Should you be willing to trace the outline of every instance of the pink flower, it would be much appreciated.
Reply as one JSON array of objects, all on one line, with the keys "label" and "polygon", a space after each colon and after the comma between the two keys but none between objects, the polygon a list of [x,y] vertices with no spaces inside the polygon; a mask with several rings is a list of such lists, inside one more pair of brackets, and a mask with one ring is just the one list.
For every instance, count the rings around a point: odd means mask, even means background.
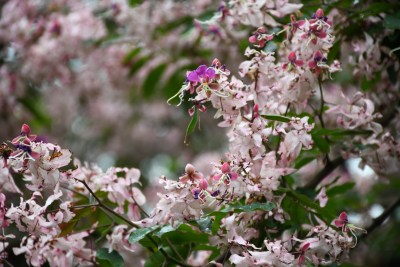
[{"label": "pink flower", "polygon": [[194,83],[201,82],[206,83],[214,78],[216,74],[214,69],[210,67],[208,69],[206,65],[200,65],[196,70],[188,72],[187,75],[187,80]]},{"label": "pink flower", "polygon": [[320,8],[312,15],[312,20],[311,18],[310,23],[314,23],[318,21],[319,20],[320,20],[327,23],[328,25],[332,26],[332,22],[328,20],[328,18],[324,15],[324,11]]},{"label": "pink flower", "polygon": [[188,183],[189,181],[193,183],[194,182],[197,180],[201,180],[203,177],[202,173],[196,171],[194,166],[190,164],[187,164],[185,168],[185,174],[179,178],[179,181],[183,183]]},{"label": "pink flower", "polygon": [[235,181],[238,177],[238,173],[236,172],[231,172],[230,166],[229,163],[226,162],[221,165],[221,171],[222,173],[214,175],[213,179],[216,180],[223,180],[226,184],[230,184],[231,179],[232,180]]},{"label": "pink flower", "polygon": [[34,141],[35,140],[37,136],[32,134],[31,135],[31,130],[29,126],[27,124],[23,124],[21,128],[21,132],[20,132],[19,136],[15,137],[12,141],[13,144],[16,145],[17,145],[21,142],[26,138],[30,141]]},{"label": "pink flower", "polygon": [[343,229],[342,230],[342,231],[347,232],[348,228],[347,226],[348,224],[348,217],[346,212],[342,212],[339,216],[339,218],[334,221],[335,226]]},{"label": "pink flower", "polygon": [[[290,22],[288,26],[289,26],[289,31],[291,35],[292,38],[293,36],[301,26],[303,26],[305,22],[306,21],[302,20],[297,21],[295,15],[292,14],[290,17],[291,22]],[[290,37],[289,39],[291,39]]]},{"label": "pink flower", "polygon": [[208,183],[206,179],[204,178],[202,178],[199,183],[199,188],[202,190],[206,190],[208,187]]},{"label": "pink flower", "polygon": [[296,66],[300,67],[303,66],[304,63],[303,60],[298,60],[295,52],[293,51],[291,51],[288,56],[288,59],[289,63],[284,63],[282,67],[284,69],[289,71],[296,67]]},{"label": "pink flower", "polygon": [[326,63],[327,59],[323,56],[321,52],[319,51],[320,50],[316,51],[312,60],[308,62],[309,69],[314,72],[315,72],[316,75],[319,75],[323,69],[323,67],[327,66]]},{"label": "pink flower", "polygon": [[5,217],[6,212],[5,205],[5,200],[6,198],[4,194],[2,193],[0,193],[0,228],[4,228],[7,227],[9,223],[8,222]]},{"label": "pink flower", "polygon": [[306,242],[308,243],[303,244],[300,248],[300,255],[298,259],[298,265],[301,266],[304,264],[305,260],[305,255],[306,249],[307,251],[310,247],[310,243]]},{"label": "pink flower", "polygon": [[263,48],[266,44],[267,42],[272,40],[274,37],[274,35],[272,34],[268,34],[266,33],[266,29],[263,27],[259,27],[253,34],[253,35],[248,38],[249,42],[260,48]]},{"label": "pink flower", "polygon": [[320,191],[318,195],[314,198],[319,201],[320,205],[320,207],[325,207],[327,203],[328,199],[327,195],[326,194],[326,190],[324,186]]}]

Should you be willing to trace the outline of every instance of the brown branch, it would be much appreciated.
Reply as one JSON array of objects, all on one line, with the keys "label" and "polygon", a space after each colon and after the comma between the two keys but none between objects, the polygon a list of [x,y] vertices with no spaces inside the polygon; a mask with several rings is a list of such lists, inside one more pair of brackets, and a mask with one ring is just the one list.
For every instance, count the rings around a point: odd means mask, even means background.
[{"label": "brown branch", "polygon": [[368,236],[368,235],[376,229],[390,216],[392,212],[394,212],[397,207],[400,206],[400,198],[399,198],[388,208],[383,212],[380,216],[373,220],[372,224],[366,229],[367,231],[366,235],[364,237]]},{"label": "brown branch", "polygon": [[140,226],[134,223],[120,214],[114,211],[110,208],[104,204],[102,202],[95,194],[85,181],[77,179],[75,180],[81,183],[82,183],[89,192],[95,199],[100,207],[101,208],[107,211],[125,222],[131,226],[137,228],[141,228]]},{"label": "brown branch", "polygon": [[312,189],[316,188],[321,181],[338,167],[344,163],[345,161],[345,159],[344,158],[339,156],[339,157],[331,161],[328,161],[324,168],[307,184],[302,188],[308,189]]}]

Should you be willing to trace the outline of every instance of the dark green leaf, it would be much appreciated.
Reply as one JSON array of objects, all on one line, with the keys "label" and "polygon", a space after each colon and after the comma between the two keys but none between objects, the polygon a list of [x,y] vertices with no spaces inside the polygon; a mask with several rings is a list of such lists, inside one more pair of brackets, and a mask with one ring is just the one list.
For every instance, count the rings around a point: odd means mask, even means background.
[{"label": "dark green leaf", "polygon": [[355,185],[355,183],[354,182],[350,182],[348,183],[343,184],[333,187],[334,188],[329,188],[326,192],[326,193],[328,196],[329,197],[333,197],[331,196],[342,194],[348,191],[354,187]]},{"label": "dark green leaf", "polygon": [[314,130],[312,132],[313,136],[331,136],[340,137],[350,135],[348,136],[363,135],[368,135],[372,133],[372,131],[368,130],[357,130],[337,129],[329,129],[324,128],[320,129]]},{"label": "dark green leaf", "polygon": [[208,243],[208,239],[209,235],[195,230],[190,226],[185,224],[181,224],[175,231],[168,232],[163,235],[163,238],[168,238],[168,240],[174,244],[191,243],[191,242],[198,243]]},{"label": "dark green leaf", "polygon": [[176,226],[175,228],[171,225],[167,225],[163,227],[160,230],[155,232],[154,235],[160,237],[166,233],[173,231],[177,230],[176,229]]},{"label": "dark green leaf", "polygon": [[190,122],[189,123],[189,124],[186,130],[185,138],[184,142],[186,143],[188,135],[193,132],[197,124],[199,115],[198,112],[197,108],[195,108],[195,110]]},{"label": "dark green leaf", "polygon": [[197,225],[198,223],[199,228],[202,232],[211,233],[212,221],[210,217],[203,217],[196,221]]},{"label": "dark green leaf", "polygon": [[124,267],[124,261],[122,257],[118,252],[114,251],[113,251],[110,253],[109,254],[108,249],[104,248],[102,248],[98,250],[97,249],[96,258],[101,267],[109,267],[107,266],[114,267]]},{"label": "dark green leaf", "polygon": [[324,138],[317,135],[312,134],[312,136],[314,143],[320,150],[322,152],[326,154],[329,153],[330,150],[330,146],[327,140]]},{"label": "dark green leaf", "polygon": [[136,47],[130,51],[125,57],[122,62],[124,64],[126,64],[130,62],[135,56],[139,54],[142,49],[141,47]]},{"label": "dark green leaf", "polygon": [[291,119],[287,117],[279,115],[260,115],[264,118],[269,120],[282,122],[286,122],[286,123],[291,121]]},{"label": "dark green leaf", "polygon": [[165,64],[161,64],[150,71],[150,72],[143,84],[143,94],[145,97],[149,97],[153,95],[157,86],[157,85],[160,81],[160,79],[162,76],[167,65]]},{"label": "dark green leaf", "polygon": [[154,253],[149,257],[148,258],[143,266],[148,267],[163,266],[165,259],[163,255],[160,251],[157,251]]},{"label": "dark green leaf", "polygon": [[302,157],[298,159],[297,159],[295,163],[295,169],[300,169],[302,167],[306,165],[315,159],[317,158],[315,157]]},{"label": "dark green leaf", "polygon": [[131,66],[130,70],[129,71],[129,76],[133,76],[136,72],[146,64],[151,57],[150,55],[147,55],[137,59]]},{"label": "dark green leaf", "polygon": [[133,244],[136,243],[141,240],[148,234],[153,231],[157,228],[159,227],[157,226],[153,226],[148,228],[143,228],[137,229],[131,233],[128,239],[129,243]]},{"label": "dark green leaf", "polygon": [[127,0],[129,1],[129,5],[132,6],[132,7],[142,3],[144,1],[142,0]]},{"label": "dark green leaf", "polygon": [[391,15],[387,15],[385,18],[384,22],[384,26],[389,29],[400,29],[400,13],[398,13]]},{"label": "dark green leaf", "polygon": [[239,212],[248,212],[257,210],[270,211],[275,208],[275,204],[271,202],[263,203],[255,202],[250,204],[244,205],[240,203],[235,203],[230,205],[223,210],[221,211],[226,212],[232,211]]}]

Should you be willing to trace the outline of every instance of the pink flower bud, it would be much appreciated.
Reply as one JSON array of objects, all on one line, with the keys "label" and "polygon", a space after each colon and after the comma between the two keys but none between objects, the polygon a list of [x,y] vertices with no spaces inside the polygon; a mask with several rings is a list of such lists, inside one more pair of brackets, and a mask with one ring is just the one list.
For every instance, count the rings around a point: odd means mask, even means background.
[{"label": "pink flower bud", "polygon": [[29,126],[27,124],[23,124],[21,128],[21,135],[28,136],[29,136],[31,131]]},{"label": "pink flower bud", "polygon": [[321,18],[324,17],[324,12],[320,7],[316,12],[315,14],[317,18]]},{"label": "pink flower bud", "polygon": [[295,62],[297,58],[295,52],[293,51],[291,51],[288,56],[288,60],[291,62]]},{"label": "pink flower bud", "polygon": [[257,40],[256,36],[252,35],[253,36],[250,36],[248,40],[249,40],[249,42],[254,44],[255,42],[256,44]]},{"label": "pink flower bud", "polygon": [[189,164],[187,164],[185,168],[185,172],[188,174],[191,174],[195,172],[195,167],[193,165]]},{"label": "pink flower bud", "polygon": [[221,171],[226,174],[227,173],[231,172],[230,171],[230,167],[228,163],[226,161],[221,167]]},{"label": "pink flower bud", "polygon": [[206,179],[204,178],[202,178],[199,183],[199,188],[203,190],[206,190],[208,187],[208,183]]}]

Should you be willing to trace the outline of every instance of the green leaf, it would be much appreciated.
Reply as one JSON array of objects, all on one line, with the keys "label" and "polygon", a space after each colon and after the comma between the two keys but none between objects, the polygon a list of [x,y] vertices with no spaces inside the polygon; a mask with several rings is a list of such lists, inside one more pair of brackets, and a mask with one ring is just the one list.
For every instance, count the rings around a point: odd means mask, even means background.
[{"label": "green leaf", "polygon": [[340,137],[350,135],[348,136],[363,135],[368,135],[373,133],[372,131],[368,130],[357,130],[337,129],[329,129],[323,128],[321,129],[313,130],[312,133],[314,136],[329,136]]},{"label": "green leaf", "polygon": [[142,49],[141,47],[136,47],[130,51],[125,57],[122,62],[124,64],[128,64],[135,56],[139,54]]},{"label": "green leaf", "polygon": [[137,59],[131,66],[130,70],[129,71],[129,76],[132,76],[144,66],[148,61],[151,57],[151,55],[147,55]]},{"label": "green leaf", "polygon": [[199,227],[199,228],[202,232],[211,233],[212,221],[210,217],[203,217],[196,221],[196,222]]},{"label": "green leaf", "polygon": [[261,115],[263,118],[274,121],[284,122],[286,123],[291,121],[291,119],[287,117],[279,115]]},{"label": "green leaf", "polygon": [[162,76],[167,65],[166,64],[162,64],[158,66],[151,70],[145,81],[143,83],[143,93],[144,97],[149,97],[153,95]]},{"label": "green leaf", "polygon": [[398,13],[391,15],[387,15],[385,18],[384,22],[384,26],[389,29],[400,29],[400,13]]},{"label": "green leaf", "polygon": [[128,0],[130,6],[133,7],[142,3],[143,0]]},{"label": "green leaf", "polygon": [[315,201],[311,199],[307,196],[303,194],[298,193],[295,191],[292,190],[287,192],[288,196],[289,196],[300,202],[302,205],[310,208],[316,211],[317,213],[325,218],[325,220],[330,222],[331,221],[336,217],[333,215],[326,209],[321,208]]},{"label": "green leaf", "polygon": [[296,160],[294,168],[296,169],[300,169],[302,167],[306,165],[315,159],[317,158],[315,157],[302,157]]},{"label": "green leaf", "polygon": [[160,230],[155,232],[154,235],[160,237],[166,233],[173,231],[177,230],[176,229],[176,227],[174,227],[171,225],[167,225],[163,227]]},{"label": "green leaf", "polygon": [[157,251],[154,253],[149,257],[148,258],[143,266],[148,267],[163,266],[165,259],[163,255],[160,251]]},{"label": "green leaf", "polygon": [[[224,217],[227,213],[232,212],[248,212],[257,210],[270,211],[275,208],[275,204],[271,202],[264,203],[254,202],[256,203],[247,204],[243,204],[239,202],[230,205],[218,211],[214,211],[207,215],[210,216],[218,216],[218,219],[222,219],[221,216]],[[214,225],[213,227],[213,232],[214,230]]]},{"label": "green leaf", "polygon": [[235,203],[230,205],[223,210],[223,212],[228,212],[232,211],[239,212],[248,212],[257,210],[270,211],[275,208],[275,204],[271,202],[263,203],[255,202],[250,204],[244,205],[240,203]]},{"label": "green leaf", "polygon": [[163,238],[168,238],[168,240],[174,244],[190,243],[194,242],[200,244],[208,243],[208,239],[209,235],[195,230],[190,226],[186,224],[182,224],[174,231],[168,232],[163,235]]},{"label": "green leaf", "polygon": [[324,138],[317,135],[312,134],[312,137],[315,145],[319,148],[321,152],[326,154],[329,153],[330,149],[330,146],[328,141]]},{"label": "green leaf", "polygon": [[118,252],[114,251],[113,250],[110,254],[108,251],[108,249],[104,248],[102,248],[98,250],[97,249],[96,258],[99,263],[101,267],[124,267],[124,261],[122,257]]},{"label": "green leaf", "polygon": [[47,114],[49,114],[44,108],[45,106],[42,101],[39,97],[24,97],[17,100],[33,115],[33,116],[35,120],[36,121],[32,122],[38,125],[43,125],[47,127],[50,127],[51,123],[51,117]]},{"label": "green leaf", "polygon": [[137,229],[131,233],[128,239],[129,243],[133,244],[136,243],[141,240],[148,234],[153,231],[157,228],[159,227],[157,226],[153,226],[148,228],[143,228]]},{"label": "green leaf", "polygon": [[348,183],[342,184],[328,189],[326,192],[329,198],[330,197],[337,195],[342,194],[352,189],[355,185],[355,183],[354,182],[350,182]]},{"label": "green leaf", "polygon": [[188,135],[193,132],[197,124],[199,116],[197,108],[195,108],[195,110],[190,122],[189,123],[188,127],[187,127],[185,136],[184,143],[186,143]]}]

